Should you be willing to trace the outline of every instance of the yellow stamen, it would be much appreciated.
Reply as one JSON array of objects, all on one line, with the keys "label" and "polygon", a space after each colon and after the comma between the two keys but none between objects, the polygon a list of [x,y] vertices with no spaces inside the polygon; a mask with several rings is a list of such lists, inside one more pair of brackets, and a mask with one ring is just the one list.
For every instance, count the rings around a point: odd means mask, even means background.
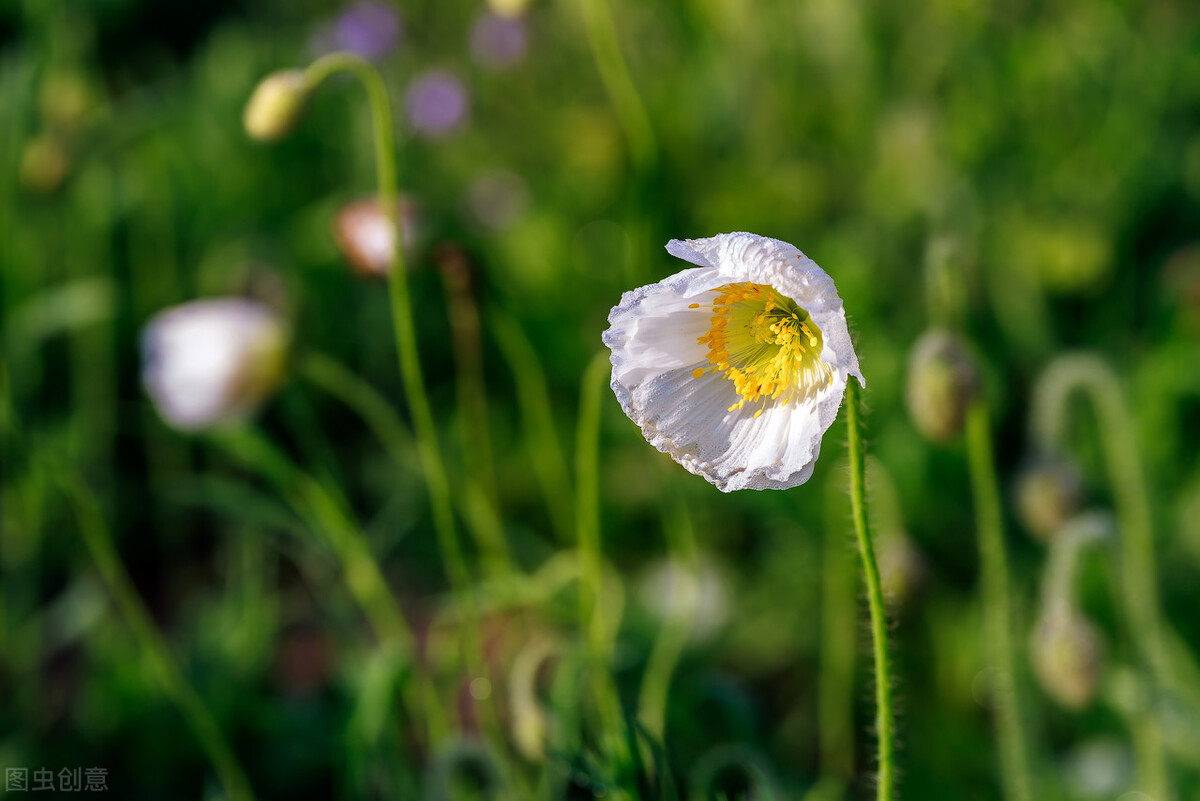
[{"label": "yellow stamen", "polygon": [[[793,399],[807,398],[833,382],[833,371],[820,357],[822,346],[821,331],[805,310],[770,286],[748,282],[723,285],[712,290],[716,295],[711,305],[692,304],[688,307],[711,309],[710,329],[696,341],[707,346],[709,364],[733,383],[739,399],[728,411],[741,410],[747,402],[764,404],[755,411],[755,418],[766,409],[766,400],[780,400],[784,407]],[[699,378],[705,371],[704,367],[693,370],[693,377]]]}]

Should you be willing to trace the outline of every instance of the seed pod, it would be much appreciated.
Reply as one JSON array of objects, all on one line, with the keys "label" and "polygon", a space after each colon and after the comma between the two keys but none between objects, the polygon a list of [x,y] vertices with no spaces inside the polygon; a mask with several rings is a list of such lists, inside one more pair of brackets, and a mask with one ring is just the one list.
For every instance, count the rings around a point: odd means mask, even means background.
[{"label": "seed pod", "polygon": [[910,414],[918,430],[928,438],[937,441],[949,441],[962,430],[968,407],[978,394],[980,382],[977,365],[957,335],[942,330],[930,330],[919,339],[910,355],[907,388],[907,398]]}]

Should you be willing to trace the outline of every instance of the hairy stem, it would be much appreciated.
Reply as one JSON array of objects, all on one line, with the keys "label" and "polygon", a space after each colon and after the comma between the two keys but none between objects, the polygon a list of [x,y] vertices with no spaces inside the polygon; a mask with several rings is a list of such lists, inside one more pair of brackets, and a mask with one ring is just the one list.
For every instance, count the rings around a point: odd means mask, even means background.
[{"label": "hairy stem", "polygon": [[866,586],[875,666],[876,714],[876,731],[878,739],[878,766],[877,801],[889,801],[893,796],[894,774],[894,717],[892,705],[892,686],[886,615],[881,581],[869,528],[865,490],[865,450],[862,438],[861,405],[862,386],[852,376],[847,383],[847,411],[851,507],[857,545],[861,559]]}]

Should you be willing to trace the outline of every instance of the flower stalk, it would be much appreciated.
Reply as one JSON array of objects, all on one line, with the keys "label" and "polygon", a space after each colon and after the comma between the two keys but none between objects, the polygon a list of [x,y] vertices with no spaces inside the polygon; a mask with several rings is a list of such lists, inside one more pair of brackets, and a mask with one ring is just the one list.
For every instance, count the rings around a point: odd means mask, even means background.
[{"label": "flower stalk", "polygon": [[606,353],[600,352],[593,358],[584,373],[581,388],[581,403],[576,442],[577,529],[581,582],[581,621],[585,634],[587,676],[593,697],[598,706],[605,736],[610,739],[611,752],[624,761],[628,756],[620,705],[610,672],[612,653],[610,631],[616,631],[608,625],[600,535],[599,502],[599,439],[601,400],[606,384],[609,363]]},{"label": "flower stalk", "polygon": [[1004,796],[1009,801],[1031,801],[1033,797],[1026,742],[1022,722],[1016,673],[1017,663],[1014,645],[1009,594],[1009,571],[1004,541],[1002,512],[991,441],[990,420],[986,401],[976,398],[967,412],[966,435],[970,476],[973,488],[979,544],[985,625],[985,639],[989,648],[988,660],[993,673],[992,700],[994,705]]},{"label": "flower stalk", "polygon": [[[456,594],[469,592],[470,576],[456,530],[448,479],[438,443],[438,435],[422,373],[402,246],[392,250],[388,281],[395,342],[401,376],[412,419],[417,448],[425,476],[439,548],[445,561],[450,584]],[[379,202],[384,219],[396,220],[398,205],[398,189],[394,130],[386,87],[377,70],[366,59],[347,53],[334,53],[317,60],[304,71],[310,87],[314,88],[330,75],[343,71],[353,74],[364,85],[371,111]],[[468,604],[465,622],[467,636],[464,650],[469,669],[479,676],[483,661],[478,634],[478,623]]]},{"label": "flower stalk", "polygon": [[142,655],[156,675],[166,693],[176,705],[210,761],[228,797],[234,801],[252,801],[255,797],[250,784],[232,748],[222,733],[218,723],[199,695],[185,677],[140,597],[120,560],[96,498],[82,481],[68,473],[59,478],[60,487],[73,506],[81,534],[96,566],[138,643]]},{"label": "flower stalk", "polygon": [[865,486],[865,449],[862,436],[861,405],[862,387],[857,378],[851,376],[847,383],[846,395],[852,516],[866,587],[875,665],[876,725],[878,756],[877,801],[889,801],[893,796],[894,774],[894,716],[892,702],[892,684],[885,604],[879,570],[876,561],[868,520]]}]

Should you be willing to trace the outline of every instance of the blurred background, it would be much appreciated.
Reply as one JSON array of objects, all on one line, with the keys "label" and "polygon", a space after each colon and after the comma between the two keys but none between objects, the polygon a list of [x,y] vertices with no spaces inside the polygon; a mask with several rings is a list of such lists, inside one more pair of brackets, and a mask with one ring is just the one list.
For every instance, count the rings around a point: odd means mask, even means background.
[{"label": "blurred background", "polygon": [[[868,383],[871,515],[890,598],[904,798],[1001,798],[983,641],[974,509],[963,444],[953,428],[931,441],[908,409],[910,351],[932,326],[958,331],[977,363],[994,424],[1026,734],[1040,799],[1141,799],[1132,730],[1148,725],[1167,741],[1168,779],[1177,799],[1200,794],[1200,716],[1176,696],[1147,694],[1120,593],[1161,606],[1171,650],[1186,665],[1200,644],[1196,580],[1200,545],[1200,12],[1186,0],[1012,2],[813,0],[319,2],[267,0],[5,0],[0,6],[0,447],[0,767],[38,771],[102,767],[113,798],[220,798],[236,795],[213,766],[213,742],[224,740],[257,798],[441,798],[510,797],[859,798],[873,797],[872,677],[846,488],[843,424],[831,428],[811,482],[791,491],[723,495],[648,446],[611,396],[581,384],[620,293],[683,268],[661,248],[667,240],[746,230],[795,243],[836,279]],[[386,283],[356,274],[340,246],[338,212],[375,191],[370,112],[360,85],[337,75],[316,91],[293,135],[270,145],[246,137],[242,108],[263,76],[343,49],[376,63],[395,109],[404,237],[419,346],[465,553],[465,581],[455,587],[434,529],[395,356]],[[158,311],[196,298],[248,296],[287,319],[293,332],[287,375],[250,425],[223,435],[181,433],[162,419],[142,388],[142,330]],[[1034,445],[1034,387],[1068,350],[1090,351],[1115,371],[1137,470],[1114,478],[1107,456],[1115,419],[1072,402],[1056,454]],[[576,518],[591,472],[598,482],[606,646],[623,717],[590,713],[582,701]],[[1123,585],[1119,547],[1055,548],[1083,509],[1101,544],[1120,540],[1122,494],[1146,492],[1158,582],[1148,591]],[[416,651],[391,651],[355,585],[345,550],[318,529],[320,498],[330,502],[389,587]],[[82,531],[116,553],[153,625],[132,628]],[[1046,647],[1043,620],[1065,602],[1075,630]],[[384,401],[388,443],[362,417],[363,396]],[[588,403],[599,403],[597,458],[587,458]],[[1053,584],[1054,560],[1070,563],[1074,580]],[[198,736],[196,705],[219,735]]]}]

